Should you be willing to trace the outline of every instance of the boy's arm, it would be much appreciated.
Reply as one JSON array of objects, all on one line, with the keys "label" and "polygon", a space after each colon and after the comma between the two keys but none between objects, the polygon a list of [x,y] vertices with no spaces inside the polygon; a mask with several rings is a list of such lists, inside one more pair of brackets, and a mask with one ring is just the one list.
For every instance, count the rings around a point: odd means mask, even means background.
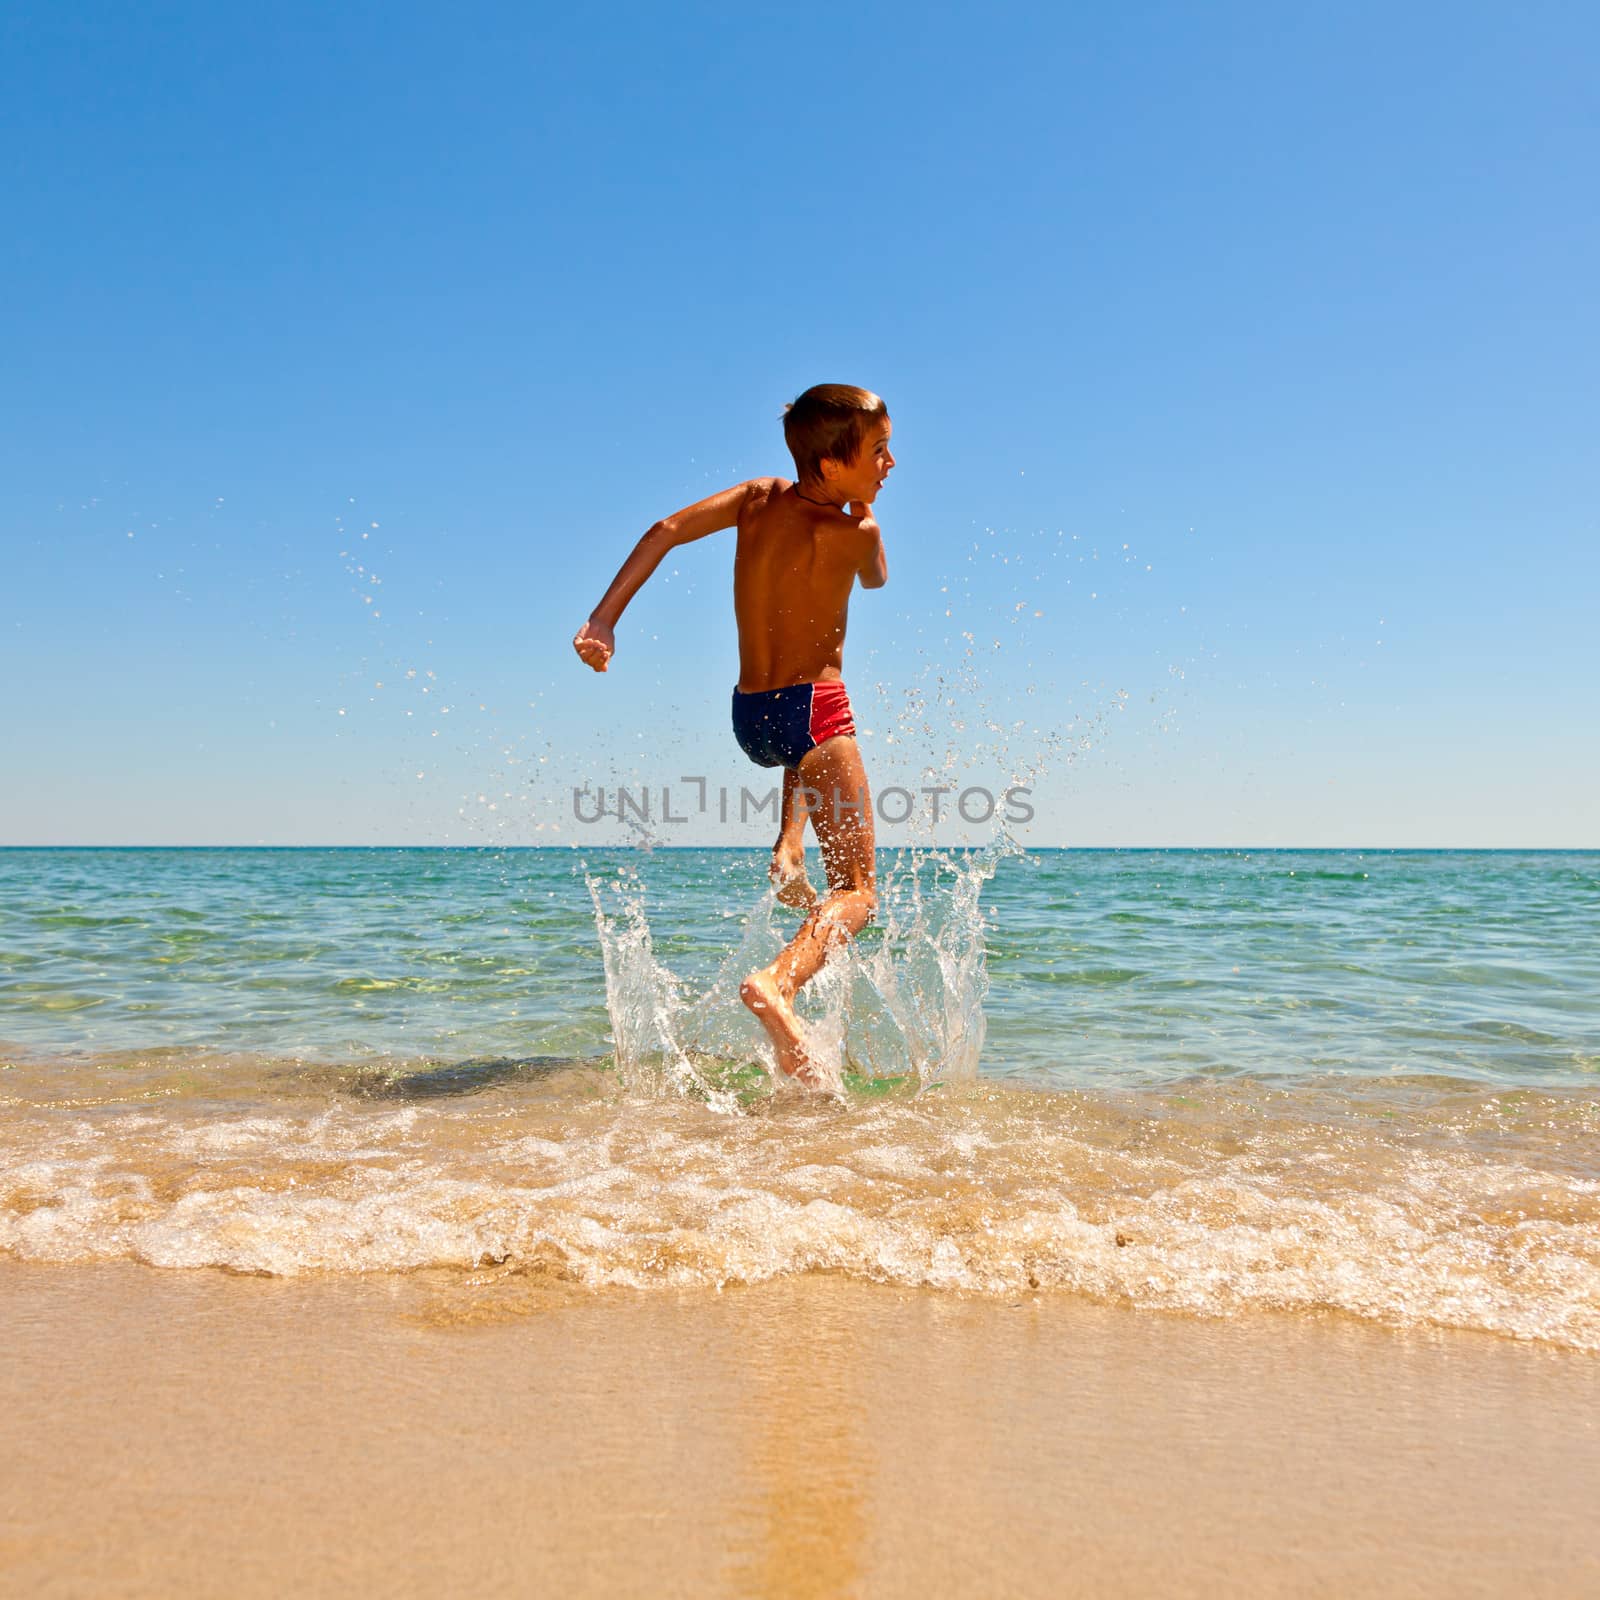
[{"label": "boy's arm", "polygon": [[604,672],[615,649],[614,628],[624,610],[670,549],[735,525],[753,489],[759,488],[759,479],[726,489],[657,522],[645,533],[621,567],[599,604],[572,640],[580,659],[597,672]]},{"label": "boy's arm", "polygon": [[874,589],[886,585],[888,574],[886,556],[880,528],[873,515],[870,505],[857,502],[851,505],[851,512],[860,518],[860,530],[865,536],[863,557],[856,574],[864,589]]}]

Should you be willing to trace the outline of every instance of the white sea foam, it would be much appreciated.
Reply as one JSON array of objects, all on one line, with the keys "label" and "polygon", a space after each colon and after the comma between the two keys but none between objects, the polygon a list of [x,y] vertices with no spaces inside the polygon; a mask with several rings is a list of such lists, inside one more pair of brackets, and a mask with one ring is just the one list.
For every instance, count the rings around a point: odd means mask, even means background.
[{"label": "white sea foam", "polygon": [[[353,1103],[259,1120],[251,1141],[201,1139],[206,1106],[174,1106],[160,1117],[80,1119],[53,1129],[33,1118],[0,1122],[0,1248],[23,1260],[115,1260],[275,1274],[453,1269],[551,1275],[583,1287],[715,1287],[825,1270],[876,1282],[994,1295],[1056,1291],[1210,1317],[1257,1309],[1337,1310],[1394,1324],[1468,1327],[1600,1352],[1600,1195],[1584,1152],[1596,1134],[1594,1109],[1555,1095],[1500,1120],[1488,1096],[1469,1105],[1419,1089],[1406,1115],[1365,1118],[1289,1095],[1261,1096],[1245,1088],[1193,1086],[1178,1108],[1164,1098],[966,1089],[895,1102],[841,1105],[785,1097],[757,1115],[728,1116],[689,1096],[642,1099],[580,1073],[528,1101],[502,1100],[491,1117],[471,1103],[383,1109]],[[1481,1148],[1496,1125],[1502,1148]]]}]

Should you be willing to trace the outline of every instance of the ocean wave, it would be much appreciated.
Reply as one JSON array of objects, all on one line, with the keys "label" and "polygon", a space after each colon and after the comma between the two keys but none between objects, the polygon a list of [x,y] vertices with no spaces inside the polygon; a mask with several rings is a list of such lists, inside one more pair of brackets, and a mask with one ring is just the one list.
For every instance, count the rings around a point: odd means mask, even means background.
[{"label": "ocean wave", "polygon": [[1600,1106],[1578,1092],[1495,1092],[1438,1079],[1291,1087],[1200,1079],[1177,1090],[1068,1092],[984,1084],[860,1104],[766,1095],[732,1116],[687,1098],[630,1095],[612,1071],[551,1062],[519,1071],[432,1067],[427,1092],[406,1093],[408,1073],[350,1069],[333,1097],[281,1065],[273,1079],[260,1062],[165,1095],[43,1104],[16,1096],[0,1109],[0,1249],[27,1261],[133,1260],[156,1266],[282,1275],[496,1269],[632,1290],[753,1283],[812,1271],[990,1297],[1049,1291],[1208,1317],[1252,1311],[1343,1312],[1391,1324],[1460,1327],[1600,1352]]}]

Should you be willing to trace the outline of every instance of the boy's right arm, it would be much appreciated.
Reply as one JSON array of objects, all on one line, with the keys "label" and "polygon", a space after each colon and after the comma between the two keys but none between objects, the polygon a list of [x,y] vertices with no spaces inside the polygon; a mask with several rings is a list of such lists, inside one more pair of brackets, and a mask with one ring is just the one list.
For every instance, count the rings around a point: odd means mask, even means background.
[{"label": "boy's right arm", "polygon": [[572,640],[579,658],[597,672],[605,672],[615,649],[614,628],[626,606],[670,550],[736,524],[752,492],[762,487],[762,480],[753,480],[724,490],[657,522],[646,532],[625,561],[598,606]]},{"label": "boy's right arm", "polygon": [[888,575],[886,556],[880,528],[875,519],[870,505],[858,502],[851,505],[851,512],[860,518],[860,529],[865,538],[863,556],[856,575],[864,589],[874,589],[886,585]]}]

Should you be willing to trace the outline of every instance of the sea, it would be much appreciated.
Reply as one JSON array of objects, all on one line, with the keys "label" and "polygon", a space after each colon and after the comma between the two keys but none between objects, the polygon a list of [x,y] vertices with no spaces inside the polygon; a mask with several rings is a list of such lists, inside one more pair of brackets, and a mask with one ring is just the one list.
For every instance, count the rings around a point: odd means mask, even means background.
[{"label": "sea", "polygon": [[739,978],[775,953],[798,920],[767,893],[764,853],[741,849],[0,849],[0,1253],[25,1262],[109,1262],[273,1275],[428,1274],[631,1293],[735,1286],[812,1273],[982,1297],[1073,1296],[1182,1316],[1346,1315],[1409,1329],[1451,1328],[1600,1352],[1600,853],[1347,850],[1023,850],[1003,839],[984,849],[880,851],[878,921],[803,994],[800,1007],[831,1087],[811,1093],[774,1074],[762,1033],[737,1000]]}]

